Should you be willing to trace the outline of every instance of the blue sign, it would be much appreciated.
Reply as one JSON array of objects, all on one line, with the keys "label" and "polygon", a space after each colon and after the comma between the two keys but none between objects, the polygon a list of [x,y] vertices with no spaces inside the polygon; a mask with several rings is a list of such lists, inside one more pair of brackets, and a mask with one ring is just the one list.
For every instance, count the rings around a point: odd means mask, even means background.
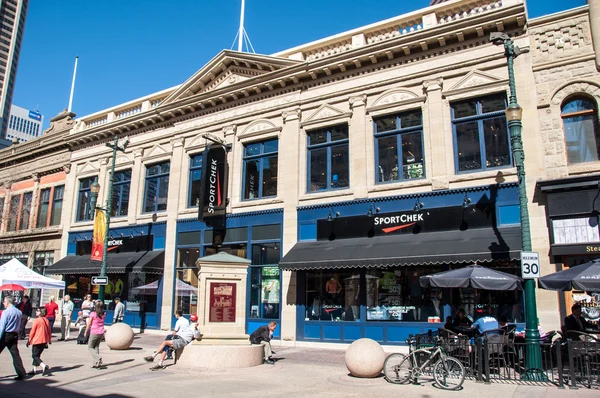
[{"label": "blue sign", "polygon": [[36,120],[41,121],[42,115],[39,113],[35,111],[31,111],[30,109],[29,114],[29,118]]}]

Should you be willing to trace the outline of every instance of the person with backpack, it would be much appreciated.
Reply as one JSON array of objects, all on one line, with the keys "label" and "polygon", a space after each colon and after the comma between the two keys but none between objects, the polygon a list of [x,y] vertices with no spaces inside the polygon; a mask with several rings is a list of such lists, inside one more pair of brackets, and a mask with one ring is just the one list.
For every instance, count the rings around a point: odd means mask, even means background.
[{"label": "person with backpack", "polygon": [[95,310],[91,312],[86,324],[85,335],[89,335],[88,348],[93,358],[94,362],[91,368],[102,368],[102,359],[99,352],[99,347],[105,332],[104,327],[104,323],[106,316],[103,303],[98,300],[95,304]]},{"label": "person with backpack", "polygon": [[27,347],[31,346],[33,362],[33,369],[27,374],[31,376],[35,375],[37,371],[37,366],[41,367],[43,376],[49,376],[49,366],[44,363],[41,359],[41,355],[51,342],[51,337],[50,322],[46,317],[47,313],[46,307],[39,307],[36,311],[36,317],[33,322],[26,345]]}]

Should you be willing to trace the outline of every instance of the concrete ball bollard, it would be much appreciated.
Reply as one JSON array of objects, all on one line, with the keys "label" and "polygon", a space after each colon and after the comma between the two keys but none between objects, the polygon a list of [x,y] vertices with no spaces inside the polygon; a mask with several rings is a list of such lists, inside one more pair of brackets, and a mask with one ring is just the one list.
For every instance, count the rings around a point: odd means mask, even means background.
[{"label": "concrete ball bollard", "polygon": [[132,329],[128,324],[124,323],[116,323],[107,328],[106,328],[104,337],[106,343],[110,349],[115,350],[125,350],[129,348],[132,344],[134,340],[134,333]]},{"label": "concrete ball bollard", "polygon": [[362,338],[353,342],[347,350],[345,356],[345,363],[347,368],[353,376],[363,378],[373,378],[379,376],[383,368],[386,357],[386,355],[380,344],[371,339],[366,338]]}]

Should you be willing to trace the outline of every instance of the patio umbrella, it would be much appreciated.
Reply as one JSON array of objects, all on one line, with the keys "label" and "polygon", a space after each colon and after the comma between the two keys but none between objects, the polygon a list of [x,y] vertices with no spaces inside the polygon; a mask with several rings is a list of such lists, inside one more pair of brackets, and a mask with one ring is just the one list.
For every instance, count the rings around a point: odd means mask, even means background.
[{"label": "patio umbrella", "polygon": [[566,291],[574,289],[579,290],[600,292],[600,260],[593,260],[593,261],[579,265],[542,277],[538,279],[538,287],[549,290]]},{"label": "patio umbrella", "polygon": [[474,264],[466,267],[447,271],[431,275],[421,276],[420,283],[423,288],[429,286],[443,288],[466,288],[468,287],[487,290],[522,290],[522,279],[516,276]]},{"label": "patio umbrella", "polygon": [[25,288],[22,286],[17,284],[9,283],[1,286],[0,287],[0,291],[25,291]]}]

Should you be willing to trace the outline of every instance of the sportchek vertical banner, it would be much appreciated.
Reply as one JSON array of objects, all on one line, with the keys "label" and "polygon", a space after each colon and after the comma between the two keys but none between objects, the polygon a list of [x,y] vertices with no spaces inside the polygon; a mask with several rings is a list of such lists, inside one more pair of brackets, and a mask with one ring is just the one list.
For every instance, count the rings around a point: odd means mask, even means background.
[{"label": "sportchek vertical banner", "polygon": [[92,240],[91,260],[98,261],[102,261],[103,257],[103,250],[106,233],[106,222],[105,215],[104,211],[96,209],[95,212],[94,226]]},{"label": "sportchek vertical banner", "polygon": [[223,216],[226,214],[227,196],[227,177],[228,173],[227,156],[226,148],[221,145],[215,144],[209,146],[204,153],[203,157],[202,180],[202,191],[200,195],[198,220],[202,220],[217,216]]}]

